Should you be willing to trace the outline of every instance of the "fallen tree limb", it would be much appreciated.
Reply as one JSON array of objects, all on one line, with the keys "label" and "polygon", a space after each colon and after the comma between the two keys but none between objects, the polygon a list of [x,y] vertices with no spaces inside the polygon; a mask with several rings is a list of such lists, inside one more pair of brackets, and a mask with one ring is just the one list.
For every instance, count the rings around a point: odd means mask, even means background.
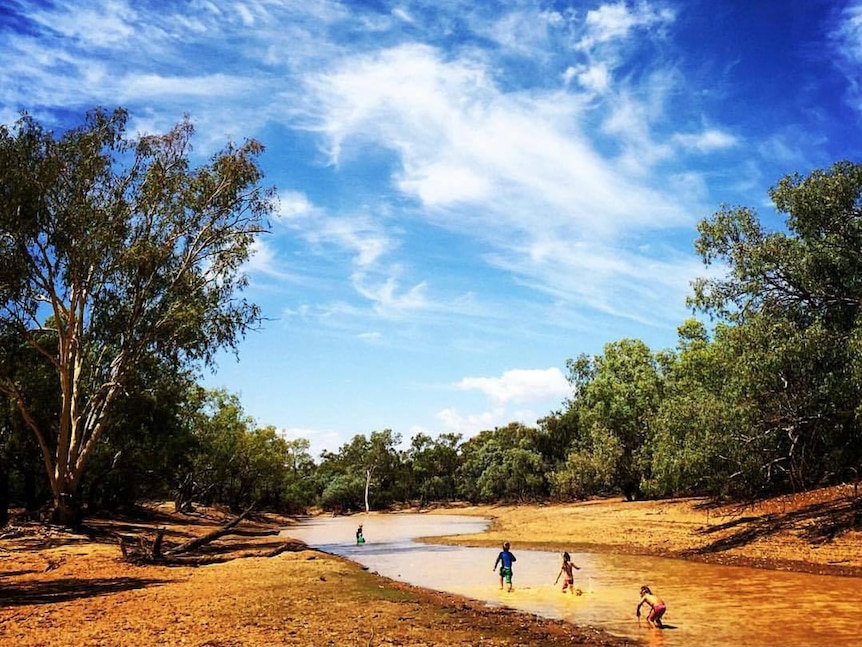
[{"label": "fallen tree limb", "polygon": [[220,528],[200,537],[191,540],[165,551],[165,554],[174,556],[184,554],[203,546],[227,534],[231,533],[232,529],[244,519],[246,518],[254,506],[250,506],[240,514],[240,515]]},{"label": "fallen tree limb", "polygon": [[240,529],[235,529],[229,534],[242,537],[260,537],[277,536],[280,531],[278,530],[262,530]]},{"label": "fallen tree limb", "polygon": [[294,540],[286,542],[265,554],[266,557],[274,557],[284,552],[290,551],[291,552],[295,552],[307,549],[309,547],[304,542]]},{"label": "fallen tree limb", "polygon": [[285,552],[298,552],[309,548],[306,544],[299,541],[291,540],[269,550],[247,551],[218,555],[170,555],[164,556],[159,560],[159,564],[175,565],[200,566],[227,562],[236,559],[263,557],[268,558],[277,556]]},{"label": "fallen tree limb", "polygon": [[[163,548],[166,528],[159,528],[153,538],[142,535],[135,537],[125,537],[118,534],[119,545],[124,559],[136,563],[153,563],[183,565],[201,565],[226,561],[240,557],[254,556],[261,557],[271,557],[287,550],[301,550],[305,548],[305,544],[291,540],[273,549],[238,554],[228,548],[218,551],[226,553],[222,555],[199,555],[192,554],[212,542],[228,535],[233,535],[252,538],[278,536],[278,530],[237,529],[238,524],[248,517],[254,506],[249,506],[246,510],[217,529],[175,546]],[[133,545],[136,539],[137,546]]]}]

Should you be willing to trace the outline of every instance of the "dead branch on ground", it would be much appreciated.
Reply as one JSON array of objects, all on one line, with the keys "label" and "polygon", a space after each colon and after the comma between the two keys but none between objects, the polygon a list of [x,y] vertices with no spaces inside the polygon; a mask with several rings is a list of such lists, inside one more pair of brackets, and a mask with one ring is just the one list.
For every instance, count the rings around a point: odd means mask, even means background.
[{"label": "dead branch on ground", "polygon": [[142,535],[137,537],[137,546],[127,537],[118,534],[119,545],[124,560],[139,564],[202,565],[223,562],[245,557],[273,557],[283,552],[303,550],[308,547],[303,543],[293,540],[285,542],[274,548],[258,551],[233,552],[227,549],[219,554],[199,555],[200,550],[215,541],[229,535],[243,537],[261,537],[278,535],[277,531],[240,529],[236,527],[252,512],[252,505],[239,515],[213,531],[171,547],[163,549],[166,527],[159,528],[153,538]]}]

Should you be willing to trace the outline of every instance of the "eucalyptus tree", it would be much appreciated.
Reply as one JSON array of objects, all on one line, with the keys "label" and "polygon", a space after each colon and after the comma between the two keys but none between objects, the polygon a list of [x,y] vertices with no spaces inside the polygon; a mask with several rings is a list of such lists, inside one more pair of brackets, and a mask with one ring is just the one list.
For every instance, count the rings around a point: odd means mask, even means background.
[{"label": "eucalyptus tree", "polygon": [[581,438],[583,431],[579,425],[578,416],[568,407],[566,410],[554,412],[539,420],[539,433],[537,439],[537,448],[548,465],[549,469],[555,468],[564,462],[570,450]]},{"label": "eucalyptus tree", "polygon": [[372,432],[369,437],[359,434],[355,435],[351,441],[341,446],[337,453],[324,452],[322,462],[318,470],[326,482],[321,497],[321,502],[324,507],[349,508],[358,505],[364,505],[366,512],[372,509],[372,490],[376,485],[375,500],[385,506],[392,502],[397,487],[402,465],[402,457],[396,448],[401,440],[400,434],[385,430]]},{"label": "eucalyptus tree", "polygon": [[569,380],[575,391],[570,406],[577,414],[583,440],[577,443],[567,461],[571,469],[585,469],[589,479],[582,485],[599,489],[618,488],[629,500],[641,496],[642,480],[648,476],[651,449],[652,419],[661,401],[664,376],[661,363],[645,343],[639,340],[625,339],[605,344],[603,354],[590,358],[584,355],[568,362]]},{"label": "eucalyptus tree", "polygon": [[846,162],[837,162],[828,170],[816,170],[806,177],[796,174],[786,176],[768,192],[777,214],[785,220],[771,230],[763,226],[755,210],[745,207],[732,208],[725,205],[698,225],[699,235],[695,245],[705,264],[722,263],[728,270],[725,276],[696,280],[691,304],[709,313],[734,322],[744,322],[749,316],[760,312],[793,319],[803,326],[820,320],[833,330],[846,333],[857,328],[862,299],[862,165]]},{"label": "eucalyptus tree", "polygon": [[282,494],[283,498],[283,507],[287,513],[298,513],[305,512],[310,505],[314,504],[321,492],[318,488],[317,466],[310,452],[310,440],[303,438],[285,440],[286,455],[284,481]]},{"label": "eucalyptus tree", "polygon": [[856,467],[862,455],[858,415],[862,401],[862,382],[859,378],[862,301],[862,165],[839,161],[828,169],[786,176],[769,193],[781,222],[771,230],[763,225],[753,209],[724,207],[700,224],[696,247],[706,264],[719,263],[728,269],[724,276],[696,281],[691,304],[738,327],[733,338],[742,360],[733,368],[744,373],[750,386],[748,395],[759,417],[738,441],[756,447],[765,488],[809,487]]},{"label": "eucalyptus tree", "polygon": [[80,515],[79,489],[90,458],[111,423],[116,404],[132,381],[139,362],[146,356],[157,356],[167,368],[211,363],[219,349],[231,347],[260,320],[259,308],[239,295],[248,282],[242,269],[274,206],[274,191],[260,185],[263,175],[257,162],[263,147],[257,142],[229,143],[200,166],[192,167],[190,155],[194,127],[186,118],[165,134],[127,137],[127,112],[97,109],[88,113],[83,124],[56,136],[26,114],[12,127],[0,127],[0,327],[27,343],[50,363],[57,377],[57,418],[42,421],[24,384],[8,371],[0,375],[0,389],[11,397],[38,442],[53,494],[55,519],[73,523]]},{"label": "eucalyptus tree", "polygon": [[715,338],[711,340],[704,323],[690,318],[678,328],[679,342],[667,366],[662,399],[652,421],[652,445],[650,475],[643,487],[648,494],[659,496],[710,495],[716,496],[739,495],[749,486],[753,447],[740,442],[739,430],[750,429],[753,412],[750,400],[743,396],[751,384],[738,369],[741,354],[733,342],[733,328],[723,325],[717,327]]},{"label": "eucalyptus tree", "polygon": [[386,504],[393,500],[394,487],[400,472],[401,456],[396,448],[401,440],[400,434],[394,433],[389,429],[384,430],[372,432],[370,436],[365,454],[361,459],[361,466],[365,474],[364,502],[366,511],[370,511],[370,492],[372,484],[377,483],[383,492]]},{"label": "eucalyptus tree", "polygon": [[461,445],[461,464],[458,470],[458,481],[459,493],[470,501],[493,502],[508,500],[519,501],[544,498],[548,493],[548,488],[543,457],[537,447],[538,439],[538,430],[519,423],[511,423],[507,426],[483,431]]},{"label": "eucalyptus tree", "polygon": [[420,433],[412,438],[406,457],[413,479],[413,493],[418,495],[422,503],[433,501],[453,501],[456,497],[456,473],[460,463],[459,448],[462,436],[455,433],[442,433],[434,440],[428,435]]},{"label": "eucalyptus tree", "polygon": [[243,436],[237,463],[237,482],[239,486],[233,504],[235,509],[255,504],[270,509],[286,511],[286,491],[291,453],[288,441],[279,434],[274,426],[269,425],[265,427],[255,427]]}]

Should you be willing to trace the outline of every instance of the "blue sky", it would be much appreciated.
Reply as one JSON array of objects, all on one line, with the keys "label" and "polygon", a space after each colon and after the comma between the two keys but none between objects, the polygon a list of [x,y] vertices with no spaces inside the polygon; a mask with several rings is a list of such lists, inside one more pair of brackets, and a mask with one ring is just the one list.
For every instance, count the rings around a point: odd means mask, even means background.
[{"label": "blue sky", "polygon": [[361,434],[390,428],[407,440],[419,432],[472,434],[517,420],[532,426],[570,396],[564,362],[582,353],[597,354],[608,341],[639,337],[655,350],[674,346],[692,280],[706,271],[693,249],[697,222],[725,204],[755,207],[768,226],[780,226],[766,193],[784,175],[860,159],[862,99],[862,1],[790,0],[563,2],[455,0],[413,1],[233,0],[1,0],[0,16],[0,123],[12,123],[23,108],[56,131],[77,123],[95,105],[130,109],[132,133],[164,132],[188,113],[197,130],[195,149],[202,159],[229,140],[258,139],[267,147],[261,164],[279,195],[279,209],[248,270],[248,297],[260,304],[268,321],[239,346],[239,362],[227,353],[204,383],[239,394],[245,410],[261,425],[273,425],[290,438],[307,437],[315,456]]}]

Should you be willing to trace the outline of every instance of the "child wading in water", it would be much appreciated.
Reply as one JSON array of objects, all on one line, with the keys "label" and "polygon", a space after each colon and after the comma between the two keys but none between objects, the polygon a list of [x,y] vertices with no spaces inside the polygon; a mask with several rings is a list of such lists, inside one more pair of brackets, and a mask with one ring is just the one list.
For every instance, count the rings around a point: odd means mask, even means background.
[{"label": "child wading in water", "polygon": [[661,597],[651,592],[649,586],[642,586],[640,590],[641,599],[636,609],[636,614],[639,619],[640,617],[641,606],[645,604],[652,608],[647,617],[648,624],[653,625],[659,628],[664,628],[661,619],[667,609],[666,605]]},{"label": "child wading in water", "polygon": [[582,595],[583,591],[581,589],[574,586],[574,581],[573,570],[580,570],[580,568],[572,562],[568,552],[564,552],[562,555],[563,562],[554,584],[556,585],[563,574],[565,574],[564,583],[562,589],[564,593],[568,590],[573,594]]},{"label": "child wading in water", "polygon": [[512,565],[516,558],[510,551],[510,543],[506,541],[503,545],[503,549],[498,555],[492,570],[496,570],[499,563],[500,565],[500,589],[503,589],[504,580],[508,585],[508,590],[510,593],[513,589],[512,580]]}]

